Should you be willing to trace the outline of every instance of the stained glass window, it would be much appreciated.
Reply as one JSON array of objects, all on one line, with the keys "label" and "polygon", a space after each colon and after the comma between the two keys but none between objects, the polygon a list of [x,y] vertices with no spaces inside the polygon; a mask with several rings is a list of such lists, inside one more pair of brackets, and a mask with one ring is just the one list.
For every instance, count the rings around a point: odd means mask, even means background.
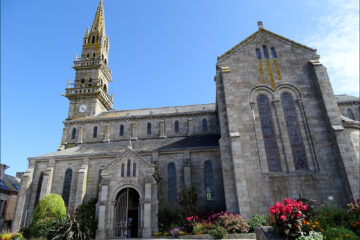
[{"label": "stained glass window", "polygon": [[169,163],[168,166],[168,202],[176,202],[177,187],[176,184],[176,168],[174,163]]},{"label": "stained glass window", "polygon": [[177,134],[179,131],[179,121],[176,120],[174,124],[174,129]]},{"label": "stained glass window", "polygon": [[65,206],[68,206],[70,194],[71,187],[72,175],[72,169],[67,169],[65,173],[63,189],[62,195],[63,201],[64,199]]},{"label": "stained glass window", "polygon": [[208,130],[207,119],[204,118],[202,121],[202,131],[205,132]]},{"label": "stained glass window", "polygon": [[93,129],[93,138],[97,138],[97,127],[96,125]]},{"label": "stained glass window", "polygon": [[256,56],[259,61],[261,58],[261,54],[259,49],[257,47],[256,50]]},{"label": "stained glass window", "polygon": [[76,135],[76,128],[73,128],[72,133],[72,137],[70,138],[75,139]]},{"label": "stained glass window", "polygon": [[271,50],[272,58],[277,58],[277,54],[274,47],[271,47]]},{"label": "stained glass window", "polygon": [[136,175],[136,163],[133,163],[133,177],[137,176]]},{"label": "stained glass window", "polygon": [[276,137],[272,117],[270,105],[268,97],[264,94],[260,94],[257,98],[257,102],[259,113],[260,120],[263,136],[265,149],[268,165],[269,171],[281,171],[280,160]]},{"label": "stained glass window", "polygon": [[352,109],[348,108],[347,107],[347,112],[350,119],[355,120],[355,119]]},{"label": "stained glass window", "polygon": [[215,200],[215,195],[214,178],[213,167],[211,162],[210,161],[206,161],[204,164],[204,168],[205,186],[206,200]]},{"label": "stained glass window", "polygon": [[36,207],[37,203],[38,204],[40,196],[41,190],[43,179],[43,172],[41,172],[38,183],[36,195],[35,199],[35,203],[34,207]]},{"label": "stained glass window", "polygon": [[122,163],[121,166],[121,177],[124,177],[124,173],[125,169],[124,170],[125,166],[124,168],[124,163]]},{"label": "stained glass window", "polygon": [[151,123],[147,123],[147,134],[150,135],[151,133]]},{"label": "stained glass window", "polygon": [[120,125],[120,131],[119,135],[122,136],[124,135],[124,125]]},{"label": "stained glass window", "polygon": [[281,93],[281,101],[284,114],[291,146],[296,170],[303,169],[307,169],[307,160],[300,129],[298,122],[296,110],[294,100],[291,94],[287,92]]},{"label": "stained glass window", "polygon": [[130,169],[131,163],[130,165],[130,161],[128,158],[127,163],[127,177],[130,177]]},{"label": "stained glass window", "polygon": [[269,57],[267,48],[264,44],[263,46],[263,50],[264,58],[268,59]]}]

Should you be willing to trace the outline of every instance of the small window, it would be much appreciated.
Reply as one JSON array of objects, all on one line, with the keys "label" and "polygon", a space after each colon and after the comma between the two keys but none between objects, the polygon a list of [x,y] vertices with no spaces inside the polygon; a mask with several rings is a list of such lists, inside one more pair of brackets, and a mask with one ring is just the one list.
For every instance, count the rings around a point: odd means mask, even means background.
[{"label": "small window", "polygon": [[259,49],[257,47],[256,50],[256,55],[257,59],[261,60],[259,59],[261,59],[261,54]]},{"label": "small window", "polygon": [[95,36],[92,36],[92,43],[95,43]]},{"label": "small window", "polygon": [[347,109],[348,117],[353,120],[355,120],[355,119],[352,109],[348,108]]},{"label": "small window", "polygon": [[130,177],[130,169],[131,163],[130,165],[130,161],[128,158],[127,165],[127,177]]},{"label": "small window", "polygon": [[147,124],[147,134],[150,135],[151,135],[151,124],[149,121]]},{"label": "small window", "polygon": [[81,79],[81,83],[84,83],[86,81],[83,79]]},{"label": "small window", "polygon": [[120,125],[120,133],[119,134],[120,136],[124,136],[124,125]]},{"label": "small window", "polygon": [[105,83],[103,88],[106,93],[107,91],[107,87]]},{"label": "small window", "polygon": [[202,121],[202,131],[204,132],[208,131],[208,128],[207,119],[204,118]]},{"label": "small window", "polygon": [[72,133],[72,137],[70,138],[75,139],[76,137],[76,128],[73,128]]},{"label": "small window", "polygon": [[97,127],[96,125],[93,129],[93,138],[97,138]]},{"label": "small window", "polygon": [[271,50],[272,58],[277,58],[277,54],[274,47],[272,47]]},{"label": "small window", "polygon": [[174,124],[174,129],[177,134],[179,131],[179,121],[176,120]]},{"label": "small window", "polygon": [[90,56],[88,52],[87,57],[88,58]]},{"label": "small window", "polygon": [[94,58],[96,56],[94,52],[93,55]]},{"label": "small window", "polygon": [[133,177],[137,176],[136,175],[136,163],[133,163]]},{"label": "small window", "polygon": [[121,177],[124,177],[124,173],[125,169],[124,170],[125,166],[124,168],[124,163],[122,163],[121,166]]},{"label": "small window", "polygon": [[268,50],[267,52],[267,48],[264,44],[263,46],[263,50],[264,58],[269,59]]}]

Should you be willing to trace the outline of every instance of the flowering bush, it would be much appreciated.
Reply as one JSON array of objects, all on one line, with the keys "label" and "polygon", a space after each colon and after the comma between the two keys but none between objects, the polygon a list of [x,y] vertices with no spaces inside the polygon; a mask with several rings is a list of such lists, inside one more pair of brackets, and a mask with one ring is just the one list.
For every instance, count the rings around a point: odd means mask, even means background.
[{"label": "flowering bush", "polygon": [[292,200],[288,198],[281,202],[277,201],[275,205],[270,207],[269,210],[271,215],[274,216],[275,223],[275,227],[279,232],[282,235],[288,239],[295,239],[300,236],[301,232],[301,221],[304,217],[302,211],[307,210],[307,206],[301,201],[297,201],[296,199]]},{"label": "flowering bush", "polygon": [[348,229],[342,227],[338,227],[336,228],[331,228],[325,231],[324,234],[324,240],[340,240],[344,239],[349,240],[358,240],[360,239],[355,233]]},{"label": "flowering bush", "polygon": [[322,233],[313,231],[310,231],[308,235],[304,235],[302,232],[301,235],[298,239],[299,240],[323,240],[323,236]]},{"label": "flowering bush", "polygon": [[231,213],[224,213],[223,215],[219,216],[217,221],[217,225],[224,228],[227,232],[228,233],[237,233],[248,232],[249,228],[249,227],[246,221],[245,222],[239,214]]},{"label": "flowering bush", "polygon": [[175,238],[177,238],[184,229],[184,227],[176,227],[170,230],[170,235]]},{"label": "flowering bush", "polygon": [[309,221],[306,221],[304,218],[302,221],[302,229],[301,227],[302,232],[304,232],[308,233],[312,231],[322,232],[325,230],[320,226],[319,222],[315,221],[314,222],[311,218]]},{"label": "flowering bush", "polygon": [[17,233],[13,232],[14,233],[3,233],[0,235],[0,239],[3,240],[19,240],[23,239],[23,237],[21,233]]},{"label": "flowering bush", "polygon": [[218,225],[211,231],[210,230],[210,234],[218,239],[220,239],[224,238],[224,237],[227,233],[226,229],[225,229],[222,227]]}]

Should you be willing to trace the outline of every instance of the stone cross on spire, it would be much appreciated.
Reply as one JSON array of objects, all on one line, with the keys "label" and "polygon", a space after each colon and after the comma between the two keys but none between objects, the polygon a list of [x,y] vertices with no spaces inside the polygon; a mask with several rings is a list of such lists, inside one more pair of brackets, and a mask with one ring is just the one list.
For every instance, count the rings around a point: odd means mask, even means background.
[{"label": "stone cross on spire", "polygon": [[263,24],[262,21],[258,21],[257,23],[259,27],[259,29],[263,28]]}]

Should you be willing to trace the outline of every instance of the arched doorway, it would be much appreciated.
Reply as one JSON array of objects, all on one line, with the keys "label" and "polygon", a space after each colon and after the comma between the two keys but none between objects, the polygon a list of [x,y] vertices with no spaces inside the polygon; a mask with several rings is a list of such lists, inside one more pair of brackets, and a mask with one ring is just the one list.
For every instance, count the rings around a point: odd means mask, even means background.
[{"label": "arched doorway", "polygon": [[140,200],[139,202],[140,197],[138,193],[135,189],[131,188],[126,188],[121,190],[118,194],[116,198],[114,209],[114,237],[126,238],[130,238],[138,237],[139,222],[140,208]]}]

